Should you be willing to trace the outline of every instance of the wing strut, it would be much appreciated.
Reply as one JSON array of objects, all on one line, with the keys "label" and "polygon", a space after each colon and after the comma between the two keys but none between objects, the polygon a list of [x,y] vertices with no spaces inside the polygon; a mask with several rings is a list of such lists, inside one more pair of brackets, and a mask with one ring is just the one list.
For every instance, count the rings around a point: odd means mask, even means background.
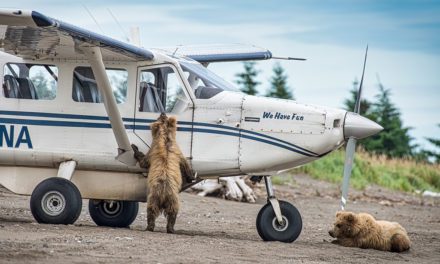
[{"label": "wing strut", "polygon": [[103,63],[101,51],[99,47],[80,47],[87,57],[90,64],[97,83],[98,88],[103,95],[105,108],[109,118],[114,135],[118,145],[118,156],[115,158],[124,164],[132,166],[136,164],[133,153],[119,110],[118,111],[116,100],[113,94],[109,79],[106,73],[104,63]]}]

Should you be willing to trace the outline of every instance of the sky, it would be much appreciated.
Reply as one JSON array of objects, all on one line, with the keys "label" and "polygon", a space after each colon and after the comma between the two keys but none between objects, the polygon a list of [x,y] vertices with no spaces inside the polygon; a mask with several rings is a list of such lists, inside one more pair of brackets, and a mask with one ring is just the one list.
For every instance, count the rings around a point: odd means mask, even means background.
[{"label": "sky", "polygon": [[[354,79],[361,76],[365,46],[370,45],[362,95],[373,102],[378,90],[378,78],[392,93],[392,100],[401,111],[404,125],[413,128],[409,133],[415,138],[414,142],[424,148],[433,148],[424,137],[440,138],[440,108],[440,1],[372,0],[309,1],[283,0],[260,1],[254,0],[217,1],[173,0],[149,1],[145,0],[103,1],[20,0],[10,1],[0,0],[0,8],[15,8],[35,10],[52,17],[119,39],[124,39],[132,27],[139,26],[142,46],[147,47],[200,44],[239,43],[252,44],[269,49],[276,56],[288,56],[306,58],[304,62],[280,61],[288,76],[288,84],[299,102],[342,108],[344,99],[348,97]],[[208,67],[232,83],[235,79],[235,74],[244,68],[241,62],[212,64]],[[269,82],[274,60],[257,62],[257,67],[260,71],[258,80],[262,83],[258,89],[263,95],[269,87]],[[87,13],[88,9],[98,23]],[[119,23],[114,20],[110,12],[114,14]]]}]

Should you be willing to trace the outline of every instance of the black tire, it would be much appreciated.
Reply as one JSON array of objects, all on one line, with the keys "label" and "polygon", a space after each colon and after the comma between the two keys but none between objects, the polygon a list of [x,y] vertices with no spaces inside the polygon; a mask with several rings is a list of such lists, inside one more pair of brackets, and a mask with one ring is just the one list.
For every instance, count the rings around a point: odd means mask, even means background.
[{"label": "black tire", "polygon": [[51,224],[73,224],[78,218],[81,212],[82,206],[82,200],[81,195],[77,187],[71,182],[63,178],[54,177],[45,180],[38,184],[32,193],[30,201],[30,208],[33,216],[38,223]]},{"label": "black tire", "polygon": [[119,227],[127,227],[136,219],[138,212],[139,207],[138,202],[128,201],[113,201],[113,204],[106,201],[100,200],[95,200],[89,199],[89,211],[90,215],[93,220],[98,226]]},{"label": "black tire", "polygon": [[266,207],[269,206],[271,206],[270,203],[268,203],[264,206],[263,206],[258,213],[256,220],[256,225],[257,231],[260,237],[264,240],[263,235],[264,234],[260,231],[262,230],[260,223],[261,223],[261,214],[266,210],[262,210]]},{"label": "black tire", "polygon": [[302,228],[302,219],[300,214],[296,207],[289,203],[284,201],[279,201],[281,212],[286,225],[282,226],[278,225],[275,214],[271,204],[267,203],[260,211],[257,216],[256,225],[257,231],[261,238],[265,241],[278,241],[283,242],[290,243],[296,240],[299,236],[301,232]]}]

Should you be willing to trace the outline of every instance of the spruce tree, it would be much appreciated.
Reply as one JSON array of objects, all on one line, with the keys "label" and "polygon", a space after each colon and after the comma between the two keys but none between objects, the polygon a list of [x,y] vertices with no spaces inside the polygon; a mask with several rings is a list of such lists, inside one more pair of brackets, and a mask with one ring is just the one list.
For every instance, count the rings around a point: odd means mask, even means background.
[{"label": "spruce tree", "polygon": [[390,157],[398,157],[411,156],[413,153],[414,147],[411,143],[412,139],[409,133],[410,127],[404,127],[401,119],[401,115],[398,109],[391,101],[391,94],[390,89],[386,89],[379,81],[379,94],[376,95],[377,102],[373,104],[373,110],[372,115],[374,116],[374,120],[383,126],[384,130],[377,134],[371,137],[371,139],[365,147],[367,151],[372,151],[376,153],[384,154]]},{"label": "spruce tree", "polygon": [[[412,139],[409,135],[410,128],[403,126],[400,113],[396,106],[391,102],[391,93],[390,89],[386,89],[380,81],[379,79],[379,92],[376,96],[376,102],[372,103],[366,99],[361,100],[360,114],[365,117],[380,124],[385,129],[377,134],[359,141],[359,143],[366,151],[380,154],[384,154],[390,157],[397,157],[412,156],[415,154],[414,150],[415,146],[411,144]],[[347,111],[353,111],[359,87],[358,86],[357,80],[355,80],[351,91],[351,97],[343,102]]]},{"label": "spruce tree", "polygon": [[244,72],[236,74],[235,76],[237,77],[236,83],[240,86],[240,90],[245,93],[251,95],[256,95],[258,92],[256,88],[260,83],[254,79],[258,76],[259,71],[255,69],[256,62],[244,62]]},{"label": "spruce tree", "polygon": [[[434,162],[439,163],[440,163],[440,139],[430,138],[426,138],[428,141],[438,149],[438,151],[434,151],[428,150],[423,151],[426,155],[434,160]],[[439,129],[440,128],[440,124],[438,124]]]},{"label": "spruce tree", "polygon": [[287,85],[287,76],[284,71],[283,67],[278,63],[277,62],[274,66],[273,71],[273,75],[270,80],[271,86],[266,96],[271,97],[287,99],[294,99],[294,97],[290,89]]}]

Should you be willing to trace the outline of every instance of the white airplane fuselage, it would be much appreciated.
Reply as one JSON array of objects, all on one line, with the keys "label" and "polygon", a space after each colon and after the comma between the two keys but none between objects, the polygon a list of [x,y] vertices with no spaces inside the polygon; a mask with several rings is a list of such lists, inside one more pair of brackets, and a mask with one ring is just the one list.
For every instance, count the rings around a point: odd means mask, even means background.
[{"label": "white airplane fuselage", "polygon": [[[177,117],[178,124],[177,140],[185,156],[189,159],[199,178],[217,177],[247,174],[264,175],[302,165],[319,158],[337,148],[344,142],[344,120],[347,112],[343,110],[297,103],[296,101],[252,96],[237,92],[223,91],[208,99],[197,99],[194,91],[181,68],[178,60],[170,56],[158,53],[153,61],[141,62],[105,61],[105,67],[127,70],[127,92],[125,102],[118,104],[118,108],[124,123],[130,142],[137,145],[142,152],[147,152],[152,141],[149,125],[159,116],[158,112],[139,112],[139,70],[157,65],[167,65],[177,72],[187,100],[187,105],[179,110],[168,114]],[[56,175],[60,163],[71,160],[77,163],[73,179],[75,183],[75,174],[84,178],[99,174],[105,182],[105,176],[120,174],[127,176],[133,174],[139,175],[144,170],[136,166],[128,166],[115,159],[117,152],[117,144],[103,103],[75,102],[72,98],[73,68],[80,66],[89,66],[88,61],[74,60],[29,61],[29,63],[54,65],[58,70],[58,81],[56,96],[54,100],[32,100],[0,97],[0,171],[0,183],[17,193],[28,194],[32,187],[23,187],[21,179],[32,176],[28,173],[39,175],[32,182],[36,183],[43,178]],[[1,52],[0,63],[2,75],[7,63],[27,63],[19,58]],[[92,180],[78,185],[88,188]],[[110,198],[114,196],[107,195],[103,189],[101,197]],[[18,178],[11,183],[13,175]]]}]

